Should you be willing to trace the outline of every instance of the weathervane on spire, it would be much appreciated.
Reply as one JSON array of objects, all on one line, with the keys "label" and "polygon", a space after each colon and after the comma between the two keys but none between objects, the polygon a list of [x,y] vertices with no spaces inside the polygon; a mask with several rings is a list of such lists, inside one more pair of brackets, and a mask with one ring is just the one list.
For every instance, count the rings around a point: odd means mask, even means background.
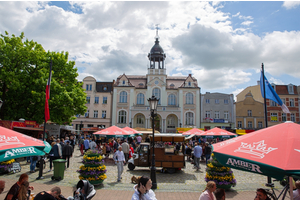
[{"label": "weathervane on spire", "polygon": [[155,39],[159,39],[158,32],[159,27],[158,29],[159,24],[154,25],[156,26],[156,35]]}]

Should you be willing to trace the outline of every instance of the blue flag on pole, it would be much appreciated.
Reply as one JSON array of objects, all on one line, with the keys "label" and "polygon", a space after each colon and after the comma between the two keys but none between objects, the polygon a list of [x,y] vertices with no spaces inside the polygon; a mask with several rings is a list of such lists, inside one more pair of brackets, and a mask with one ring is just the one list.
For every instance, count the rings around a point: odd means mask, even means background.
[{"label": "blue flag on pole", "polygon": [[[287,107],[282,101],[273,88],[264,75],[265,85],[265,90],[266,98],[269,99],[275,102],[279,105],[280,105],[284,113],[290,113],[289,109]],[[261,71],[260,85],[261,93],[263,98],[265,98],[264,96],[263,81],[263,74]]]}]

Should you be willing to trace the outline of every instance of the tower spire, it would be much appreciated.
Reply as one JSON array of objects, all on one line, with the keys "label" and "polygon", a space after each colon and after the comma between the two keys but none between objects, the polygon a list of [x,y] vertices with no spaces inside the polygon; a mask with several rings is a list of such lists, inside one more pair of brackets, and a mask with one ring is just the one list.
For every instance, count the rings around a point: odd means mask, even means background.
[{"label": "tower spire", "polygon": [[156,34],[155,39],[159,39],[158,32],[159,26],[158,28],[159,24],[154,25],[156,26]]}]

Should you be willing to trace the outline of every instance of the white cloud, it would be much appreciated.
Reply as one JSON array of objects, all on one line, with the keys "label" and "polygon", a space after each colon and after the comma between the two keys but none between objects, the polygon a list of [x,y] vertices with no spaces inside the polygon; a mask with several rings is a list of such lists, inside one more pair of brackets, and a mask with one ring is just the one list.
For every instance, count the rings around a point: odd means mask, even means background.
[{"label": "white cloud", "polygon": [[279,79],[275,79],[274,77],[271,77],[269,80],[270,83],[273,83],[277,85],[284,85],[284,82]]},{"label": "white cloud", "polygon": [[[128,75],[146,75],[149,62],[147,56],[154,43],[155,29],[155,24],[159,24],[160,44],[167,55],[166,66],[168,75],[187,75],[191,72],[198,80],[199,87],[209,90],[226,89],[238,90],[240,84],[244,84],[250,81],[251,74],[248,70],[259,68],[263,61],[267,72],[275,76],[282,74],[288,74],[295,77],[300,77],[299,65],[300,45],[300,31],[270,32],[261,37],[252,33],[249,25],[254,23],[251,16],[243,16],[240,12],[233,14],[221,12],[222,3],[198,2],[179,2],[175,1],[163,2],[93,2],[72,2],[71,7],[75,9],[79,7],[83,12],[79,14],[58,7],[36,2],[0,2],[0,18],[5,20],[0,21],[0,31],[7,31],[11,34],[20,35],[21,30],[25,32],[25,37],[42,44],[45,50],[56,51],[69,51],[69,60],[75,60],[79,73],[78,80],[82,80],[85,76],[92,75],[99,81],[111,81],[124,73]],[[238,17],[244,21],[242,26],[233,27],[231,23],[231,17]]]},{"label": "white cloud", "polygon": [[237,101],[237,97],[236,96],[246,88],[240,88],[242,89],[237,89],[231,93],[234,95],[234,100]]},{"label": "white cloud", "polygon": [[253,21],[245,21],[240,24],[242,25],[248,26],[253,23]]},{"label": "white cloud", "polygon": [[284,1],[283,5],[281,5],[287,9],[292,9],[298,7],[300,5],[300,1]]}]

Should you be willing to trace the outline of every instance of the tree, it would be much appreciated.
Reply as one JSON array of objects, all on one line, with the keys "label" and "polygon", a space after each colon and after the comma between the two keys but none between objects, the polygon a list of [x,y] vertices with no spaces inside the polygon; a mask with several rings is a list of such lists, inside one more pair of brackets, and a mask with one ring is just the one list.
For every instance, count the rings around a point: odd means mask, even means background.
[{"label": "tree", "polygon": [[6,31],[4,36],[1,33],[0,42],[0,97],[4,102],[0,111],[0,118],[4,120],[16,120],[23,118],[41,123],[44,121],[45,90],[47,81],[49,76],[49,65],[51,58],[53,62],[52,71],[51,87],[49,103],[50,117],[50,121],[60,124],[69,124],[73,121],[75,114],[84,114],[86,110],[86,95],[82,87],[82,83],[80,83],[75,79],[78,75],[77,68],[74,67],[75,61],[68,61],[68,52],[46,52],[41,45],[36,42],[26,39],[23,43],[24,35],[23,31],[18,38],[13,34],[11,38]]}]

